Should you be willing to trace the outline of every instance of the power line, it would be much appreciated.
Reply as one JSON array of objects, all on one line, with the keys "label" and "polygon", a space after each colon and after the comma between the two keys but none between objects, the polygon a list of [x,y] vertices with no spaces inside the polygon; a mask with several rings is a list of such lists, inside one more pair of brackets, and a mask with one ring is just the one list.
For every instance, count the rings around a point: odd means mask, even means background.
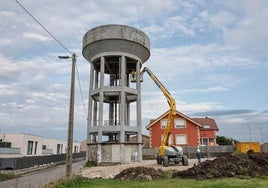
[{"label": "power line", "polygon": [[80,92],[82,100],[84,112],[86,114],[86,118],[88,118],[87,115],[85,105],[84,99],[81,87],[79,73],[77,65],[76,64],[77,76],[78,82],[79,84]]},{"label": "power line", "polygon": [[[50,36],[68,52],[72,55],[74,54],[66,47],[50,32],[32,15],[22,4],[17,1],[19,0],[15,0],[16,3],[31,17],[47,32]],[[76,65],[77,77],[79,85],[81,97],[82,98],[83,108],[86,115],[86,118],[87,116],[84,100],[83,94],[82,92],[80,80],[79,73],[77,66],[78,65]]]},{"label": "power line", "polygon": [[24,11],[38,23],[51,37],[56,41],[68,52],[72,55],[72,52],[65,47],[54,35],[50,32],[36,19],[23,5],[18,2],[18,0],[15,0],[15,1]]}]

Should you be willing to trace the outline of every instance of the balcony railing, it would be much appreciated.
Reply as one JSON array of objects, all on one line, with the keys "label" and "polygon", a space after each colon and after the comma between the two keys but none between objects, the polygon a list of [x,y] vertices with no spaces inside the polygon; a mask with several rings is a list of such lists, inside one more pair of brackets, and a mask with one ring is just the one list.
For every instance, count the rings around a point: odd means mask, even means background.
[{"label": "balcony railing", "polygon": [[51,149],[42,149],[42,154],[53,154],[53,150]]},{"label": "balcony railing", "polygon": [[20,148],[0,148],[0,154],[20,154]]}]

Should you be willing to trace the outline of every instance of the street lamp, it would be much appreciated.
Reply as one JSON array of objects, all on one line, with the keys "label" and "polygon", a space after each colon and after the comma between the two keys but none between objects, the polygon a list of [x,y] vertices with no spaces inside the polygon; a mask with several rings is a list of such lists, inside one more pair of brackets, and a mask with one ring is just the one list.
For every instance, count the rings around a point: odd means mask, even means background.
[{"label": "street lamp", "polygon": [[61,59],[67,59],[72,58],[72,65],[71,82],[70,97],[69,114],[68,133],[67,146],[66,165],[66,175],[67,179],[70,179],[72,176],[72,157],[73,139],[73,129],[74,111],[74,100],[75,82],[75,72],[76,56],[74,52],[72,55],[73,56],[57,56]]}]

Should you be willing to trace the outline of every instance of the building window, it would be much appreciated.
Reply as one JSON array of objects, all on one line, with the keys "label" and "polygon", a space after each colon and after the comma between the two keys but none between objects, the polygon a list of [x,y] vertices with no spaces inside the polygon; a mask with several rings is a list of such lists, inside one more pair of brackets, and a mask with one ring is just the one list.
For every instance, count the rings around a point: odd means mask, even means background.
[{"label": "building window", "polygon": [[167,119],[162,119],[161,122],[161,129],[165,129],[167,124]]},{"label": "building window", "polygon": [[31,141],[28,141],[27,151],[27,155],[31,155],[33,151],[33,143],[35,142]]},{"label": "building window", "polygon": [[210,125],[204,125],[203,128],[208,129],[210,128]]},{"label": "building window", "polygon": [[215,139],[213,138],[200,138],[200,145],[209,146],[215,146]]},{"label": "building window", "polygon": [[74,153],[78,153],[78,146],[74,146]]},{"label": "building window", "polygon": [[[173,137],[171,133],[169,136],[169,142],[168,140],[169,143],[167,144],[172,145],[173,143]],[[161,143],[163,139],[163,137],[164,135],[161,135]]]},{"label": "building window", "polygon": [[63,144],[57,144],[57,154],[62,154],[62,152]]},{"label": "building window", "polygon": [[34,153],[36,156],[37,152],[37,148],[38,142],[36,140],[35,144]]},{"label": "building window", "polygon": [[175,119],[175,123],[174,121],[175,124],[175,128],[186,128],[186,123],[185,119],[179,118]]},{"label": "building window", "polygon": [[176,145],[183,145],[187,144],[187,135],[176,135]]}]

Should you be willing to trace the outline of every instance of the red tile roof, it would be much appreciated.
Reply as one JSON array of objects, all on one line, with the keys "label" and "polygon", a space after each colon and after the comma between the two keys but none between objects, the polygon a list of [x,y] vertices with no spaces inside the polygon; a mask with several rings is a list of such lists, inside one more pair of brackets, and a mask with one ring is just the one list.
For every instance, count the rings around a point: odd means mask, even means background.
[{"label": "red tile roof", "polygon": [[201,127],[200,130],[214,130],[218,131],[219,130],[216,123],[214,119],[206,117],[204,118],[190,118],[194,121],[197,122],[202,125],[202,129]]},{"label": "red tile roof", "polygon": [[[149,128],[155,124],[155,123],[159,121],[170,112],[168,111],[166,112],[160,116],[156,119],[151,119],[149,123],[150,124],[145,127],[148,131],[149,129]],[[176,110],[176,114],[182,117],[183,118],[184,118],[189,121],[190,121],[201,128],[202,126],[202,124],[198,123],[200,122],[195,121],[191,118],[180,112]]]}]

